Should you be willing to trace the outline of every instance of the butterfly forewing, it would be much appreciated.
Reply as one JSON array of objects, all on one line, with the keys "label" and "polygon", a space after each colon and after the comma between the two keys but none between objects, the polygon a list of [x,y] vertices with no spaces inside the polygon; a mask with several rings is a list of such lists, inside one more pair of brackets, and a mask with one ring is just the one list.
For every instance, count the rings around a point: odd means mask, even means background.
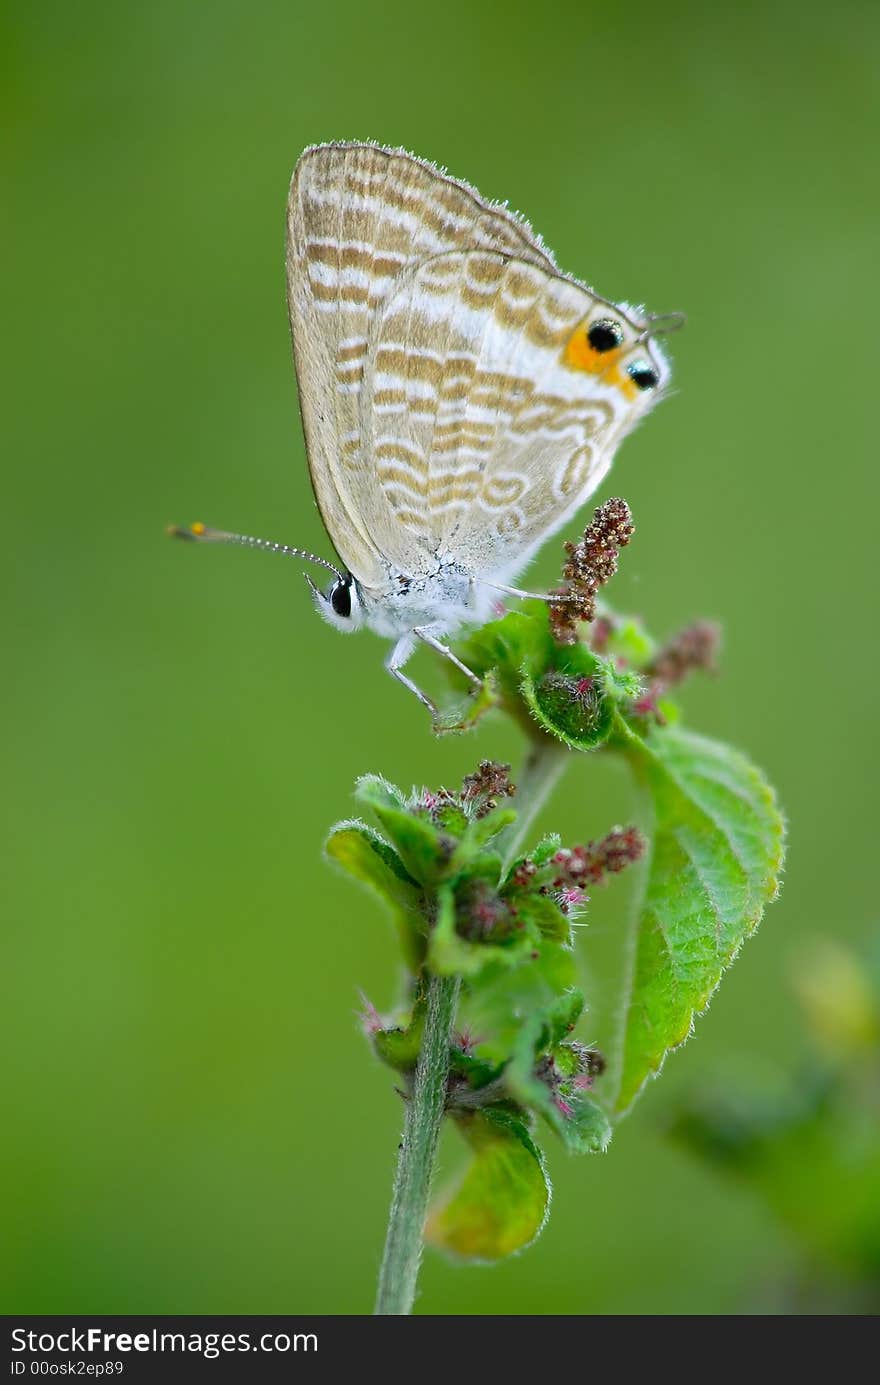
[{"label": "butterfly forewing", "polygon": [[345,564],[366,585],[377,585],[388,572],[367,517],[378,508],[380,521],[393,522],[393,514],[382,505],[362,443],[359,404],[371,327],[402,273],[430,256],[459,247],[487,246],[508,251],[551,268],[552,262],[526,224],[502,208],[490,207],[476,193],[409,155],[368,145],[330,144],[307,149],[296,166],[289,197],[287,252],[288,298],[303,421],[313,485],[326,526]]}]

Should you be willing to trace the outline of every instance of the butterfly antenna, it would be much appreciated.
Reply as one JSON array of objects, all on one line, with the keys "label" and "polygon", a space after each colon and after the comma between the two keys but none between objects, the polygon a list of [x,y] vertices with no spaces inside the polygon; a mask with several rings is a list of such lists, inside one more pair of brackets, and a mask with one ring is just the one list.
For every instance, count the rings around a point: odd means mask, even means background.
[{"label": "butterfly antenna", "polygon": [[334,573],[338,578],[343,579],[344,574],[330,562],[308,551],[262,538],[234,533],[208,527],[198,521],[190,526],[170,526],[167,531],[170,536],[187,541],[233,544],[305,559],[317,564]]},{"label": "butterfly antenna", "polygon": [[663,336],[679,330],[686,325],[687,318],[685,312],[675,311],[664,314],[648,315],[648,324],[639,339],[644,341],[656,336]]}]

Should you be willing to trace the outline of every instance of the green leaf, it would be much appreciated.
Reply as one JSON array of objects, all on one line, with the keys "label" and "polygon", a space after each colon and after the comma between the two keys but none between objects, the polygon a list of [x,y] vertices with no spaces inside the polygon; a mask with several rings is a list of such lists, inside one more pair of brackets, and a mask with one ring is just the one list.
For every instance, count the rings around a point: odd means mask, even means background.
[{"label": "green leaf", "polygon": [[[563,1061],[568,1056],[566,1041],[584,1009],[584,995],[572,984],[574,968],[569,948],[545,942],[538,957],[511,970],[486,970],[465,994],[463,1008],[467,1028],[480,1035],[475,1054],[494,1068],[493,1077],[503,1064],[506,1093],[520,1106],[540,1114],[573,1152],[603,1151],[611,1137],[611,1127],[603,1111],[589,1097],[571,1089],[572,1064]],[[560,1052],[563,1060],[554,1072],[553,1058]],[[549,1074],[554,1073],[552,1088]]]},{"label": "green leaf", "polygon": [[[615,702],[630,701],[641,693],[643,684],[639,674],[615,658],[598,655],[585,643],[559,647],[552,636],[545,604],[530,603],[522,610],[508,613],[503,619],[487,624],[456,647],[461,659],[483,678],[494,677],[504,705],[533,739],[546,734],[577,750],[591,750],[602,744],[613,730]],[[624,622],[619,637],[619,651],[647,654],[652,646],[635,621]],[[459,677],[452,669],[451,678]]]},{"label": "green leaf", "polygon": [[388,1066],[397,1071],[404,1072],[411,1072],[415,1070],[418,1060],[423,1026],[418,1024],[405,1028],[391,1028],[379,1030],[372,1036],[372,1045],[377,1056]]},{"label": "green leaf", "polygon": [[395,788],[377,776],[365,776],[358,781],[355,794],[359,802],[369,807],[393,843],[409,875],[421,884],[429,887],[445,876],[456,841],[441,832],[427,817],[421,817],[408,806]]},{"label": "green leaf", "polygon": [[593,749],[607,739],[612,726],[613,706],[598,671],[598,661],[581,645],[560,652],[555,662],[559,666],[549,668],[537,677],[523,668],[520,687],[521,694],[534,719],[545,732],[573,748],[583,750]]},{"label": "green leaf", "polygon": [[627,665],[638,667],[648,662],[656,651],[656,644],[637,617],[615,615],[608,609],[600,611],[600,615],[607,615],[611,622],[611,629],[604,647],[606,653],[614,659],[624,661]]},{"label": "green leaf", "polygon": [[[491,622],[470,634],[466,639],[456,644],[456,652],[465,664],[491,686],[493,696],[533,739],[536,734],[534,719],[522,696],[521,687],[523,676],[540,676],[553,658],[555,646],[551,636],[546,611],[540,603],[528,603],[524,608],[509,612],[499,620]],[[447,672],[453,683],[458,683],[462,677],[447,660]]]},{"label": "green leaf", "polygon": [[771,788],[746,758],[727,747],[676,727],[654,730],[645,742],[629,730],[618,744],[630,758],[653,798],[655,826],[643,903],[635,925],[631,970],[623,1005],[623,1034],[616,1108],[621,1112],[631,1105],[649,1076],[658,1071],[667,1052],[688,1038],[694,1015],[702,1011],[745,938],[758,926],[765,904],[776,895],[783,856],[784,824]]},{"label": "green leaf", "polygon": [[610,699],[619,703],[628,703],[641,696],[645,689],[645,682],[641,673],[612,658],[605,658],[597,655],[596,658],[599,666],[601,678],[607,695]]},{"label": "green leaf", "polygon": [[553,833],[542,838],[538,845],[530,854],[531,860],[539,867],[545,865],[561,847],[561,838],[559,834]]},{"label": "green leaf", "polygon": [[481,1090],[500,1075],[501,1070],[499,1066],[460,1048],[453,1044],[450,1049],[450,1070],[454,1075],[465,1078],[471,1090]]},{"label": "green leaf", "polygon": [[476,1050],[479,1056],[492,1063],[502,1064],[514,1055],[528,1016],[538,1015],[538,1028],[531,1047],[544,1034],[550,1043],[550,1028],[547,1019],[556,1005],[573,1006],[573,997],[577,996],[582,1007],[583,997],[574,988],[576,969],[574,955],[568,945],[544,939],[538,941],[522,963],[511,968],[496,962],[484,969],[476,980],[472,980],[462,1002],[462,1015],[468,1030],[479,1036]]},{"label": "green leaf", "polygon": [[398,790],[377,776],[366,776],[359,780],[356,789],[356,798],[371,810],[393,843],[410,877],[429,888],[456,875],[472,861],[491,840],[516,819],[516,810],[508,805],[499,805],[480,816],[471,813],[457,801],[436,804],[431,814],[417,804],[406,802]]},{"label": "green leaf", "polygon": [[426,949],[426,931],[422,891],[408,874],[400,859],[389,844],[369,827],[357,821],[339,823],[331,832],[325,847],[327,855],[389,905],[396,921],[407,963],[415,971],[421,963]]},{"label": "green leaf", "polygon": [[603,1152],[610,1141],[612,1132],[609,1119],[597,1103],[583,1093],[572,1093],[566,1088],[554,1090],[535,1068],[542,1054],[545,1062],[550,1055],[545,1052],[568,1032],[583,1009],[583,996],[576,991],[567,996],[561,997],[542,1015],[534,1012],[519,1028],[511,1061],[505,1073],[507,1091],[516,1102],[540,1115],[563,1140],[572,1153]]},{"label": "green leaf", "polygon": [[571,940],[571,923],[552,896],[532,892],[512,890],[504,893],[515,908],[520,919],[544,937],[567,943]]},{"label": "green leaf", "polygon": [[406,798],[397,787],[378,775],[364,775],[359,778],[355,787],[355,795],[358,799],[371,807],[384,806],[402,808],[406,807]]},{"label": "green leaf", "polygon": [[[544,667],[552,654],[554,647],[545,611],[536,603],[519,610],[511,611],[501,618],[479,628],[456,646],[464,663],[480,676],[485,677],[496,669],[503,691],[515,690],[519,680],[520,671],[524,665],[533,671]],[[454,665],[450,671],[455,676]]]},{"label": "green leaf", "polygon": [[606,1150],[612,1138],[612,1125],[604,1110],[590,1097],[579,1095],[566,1100],[571,1110],[566,1114],[557,1111],[551,1121],[560,1136],[571,1153],[600,1153]]},{"label": "green leaf", "polygon": [[[432,731],[438,736],[460,733],[473,729],[487,712],[499,705],[500,693],[493,675],[490,673],[484,676],[482,687],[474,694],[468,683],[469,696],[463,701],[453,708],[440,710],[435,716],[432,723]],[[454,670],[454,666],[446,659],[443,665],[448,669]]]},{"label": "green leaf", "polygon": [[546,1039],[542,1038],[542,1046],[554,1047],[565,1039],[573,1030],[585,1007],[585,999],[582,991],[575,986],[558,999],[550,1008],[545,1017],[545,1022],[547,1029]]},{"label": "green leaf", "polygon": [[421,1048],[426,1010],[426,991],[424,985],[418,982],[410,1013],[405,1023],[377,1029],[370,1036],[374,1050],[379,1058],[389,1066],[398,1071],[409,1072],[415,1070]]},{"label": "green leaf", "polygon": [[517,809],[504,805],[500,805],[484,813],[482,817],[474,817],[470,819],[462,835],[461,841],[454,855],[455,864],[471,859],[480,849],[491,841],[506,827],[517,819]]},{"label": "green leaf", "polygon": [[436,1247],[465,1259],[488,1262],[499,1260],[528,1246],[542,1230],[549,1208],[551,1190],[541,1152],[533,1142],[524,1122],[513,1114],[494,1107],[485,1111],[458,1115],[454,1118],[473,1154],[459,1182],[437,1202],[430,1212],[426,1227],[426,1240]]}]

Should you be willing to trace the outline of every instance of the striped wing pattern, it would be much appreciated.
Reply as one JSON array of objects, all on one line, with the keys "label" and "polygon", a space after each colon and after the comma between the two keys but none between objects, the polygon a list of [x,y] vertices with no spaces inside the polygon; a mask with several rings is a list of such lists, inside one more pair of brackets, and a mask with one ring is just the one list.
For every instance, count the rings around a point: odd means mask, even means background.
[{"label": "striped wing pattern", "polygon": [[426,553],[457,556],[479,573],[511,571],[596,488],[610,463],[616,433],[626,426],[633,405],[617,387],[592,378],[585,389],[583,374],[563,362],[568,341],[608,308],[572,282],[528,262],[490,251],[450,253],[427,261],[403,282],[382,315],[366,373],[363,428],[382,493],[410,535],[418,536]]},{"label": "striped wing pattern", "polygon": [[305,151],[294,174],[288,210],[288,294],[302,412],[313,485],[327,529],[344,563],[366,588],[381,588],[395,573],[416,576],[429,572],[445,553],[476,574],[512,572],[595,489],[609,465],[617,442],[648,406],[622,371],[628,353],[643,349],[621,309],[612,309],[628,338],[603,373],[583,368],[578,347],[591,320],[609,313],[609,305],[560,273],[527,224],[408,154],[367,145],[324,145]]}]

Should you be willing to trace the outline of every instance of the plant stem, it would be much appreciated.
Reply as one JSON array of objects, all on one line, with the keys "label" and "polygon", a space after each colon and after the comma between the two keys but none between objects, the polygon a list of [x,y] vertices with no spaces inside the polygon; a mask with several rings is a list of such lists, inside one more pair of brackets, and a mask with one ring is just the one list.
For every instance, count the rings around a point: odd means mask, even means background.
[{"label": "plant stem", "polygon": [[569,762],[570,754],[567,747],[547,737],[532,745],[518,778],[515,802],[518,814],[517,819],[498,839],[507,869],[519,852],[536,819]]},{"label": "plant stem", "polygon": [[[376,1315],[409,1315],[413,1305],[423,1242],[423,1231],[438,1140],[446,1100],[450,1038],[458,1000],[460,978],[431,975],[428,982],[427,1009],[421,1049],[411,1092],[408,1097],[375,1310]],[[518,819],[498,840],[508,866],[515,856],[566,765],[567,749],[547,739],[533,745],[517,782]]]},{"label": "plant stem", "polygon": [[421,1049],[412,1091],[407,1100],[403,1137],[401,1142],[375,1310],[375,1315],[406,1315],[412,1310],[422,1249],[423,1230],[438,1139],[446,1098],[450,1037],[461,983],[458,977],[431,976],[428,983],[427,1010]]}]

